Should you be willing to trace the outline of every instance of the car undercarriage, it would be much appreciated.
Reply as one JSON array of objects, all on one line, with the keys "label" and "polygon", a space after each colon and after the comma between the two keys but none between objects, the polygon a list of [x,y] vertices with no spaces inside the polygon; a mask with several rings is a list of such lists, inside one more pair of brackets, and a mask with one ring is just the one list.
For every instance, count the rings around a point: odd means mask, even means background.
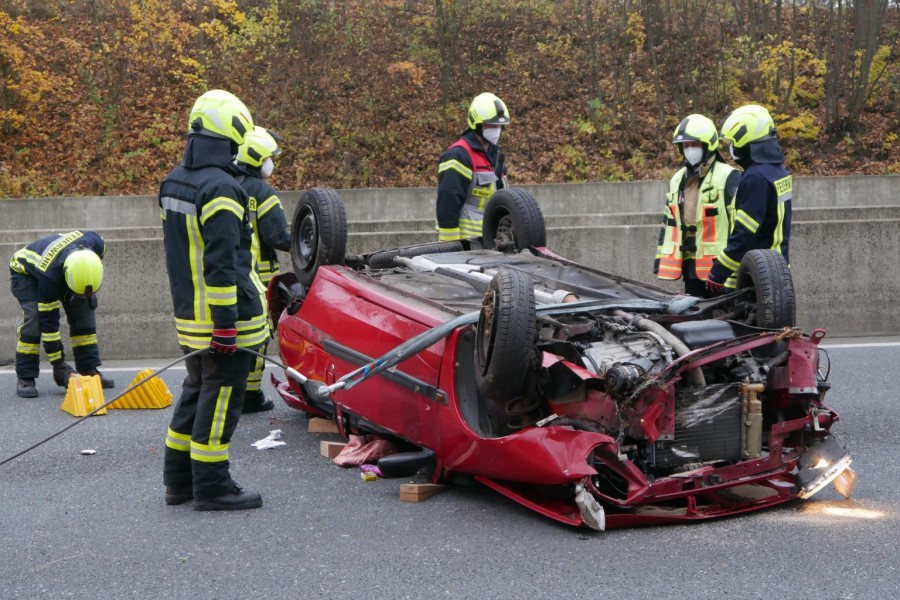
[{"label": "car undercarriage", "polygon": [[485,236],[479,240],[424,244],[357,256],[320,257],[334,249],[334,240],[323,239],[315,220],[340,208],[333,197],[313,198],[297,207],[302,228],[295,228],[295,273],[281,276],[270,289],[270,315],[278,323],[281,357],[308,382],[280,382],[278,388],[288,405],[337,421],[342,432],[374,433],[394,440],[407,451],[379,460],[383,476],[408,476],[424,468],[432,482],[448,482],[465,475],[553,519],[595,529],[700,519],[749,511],[812,495],[831,482],[847,497],[855,484],[849,456],[830,429],[839,416],[823,403],[828,389],[829,356],[819,346],[825,331],[807,334],[794,327],[793,289],[788,267],[775,251],[751,251],[742,263],[735,292],[711,299],[680,295],[574,263],[547,250],[536,202],[515,187],[486,209]]}]

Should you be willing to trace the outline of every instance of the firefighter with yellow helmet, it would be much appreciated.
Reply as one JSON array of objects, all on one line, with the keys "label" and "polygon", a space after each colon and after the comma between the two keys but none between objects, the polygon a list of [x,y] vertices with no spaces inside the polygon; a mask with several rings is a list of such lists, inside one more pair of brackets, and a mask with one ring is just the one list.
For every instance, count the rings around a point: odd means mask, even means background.
[{"label": "firefighter with yellow helmet", "polygon": [[701,114],[691,114],[682,120],[675,130],[672,139],[684,164],[670,179],[653,272],[662,280],[683,280],[685,293],[700,297],[707,296],[706,280],[716,255],[724,248],[730,231],[729,207],[737,190],[741,173],[729,165],[718,151],[719,145],[718,133],[712,120]]},{"label": "firefighter with yellow helmet", "polygon": [[172,506],[193,500],[193,510],[243,510],[262,506],[261,494],[240,489],[229,473],[229,445],[242,411],[247,379],[255,357],[237,348],[259,349],[269,336],[267,320],[259,292],[261,286],[252,263],[252,234],[249,221],[248,196],[236,178],[244,174],[234,161],[241,145],[254,126],[250,111],[237,97],[223,90],[211,90],[198,97],[189,115],[187,142],[182,162],[169,173],[160,186],[159,195],[167,265],[178,341],[185,354],[201,349],[205,352],[186,358],[187,375],[169,425],[165,443],[164,466],[165,501]]},{"label": "firefighter with yellow helmet", "polygon": [[[24,315],[23,322],[19,328],[15,364],[17,376],[17,396],[27,398],[38,397],[36,381],[39,375],[39,361],[41,344],[53,367],[53,376],[56,384],[65,388],[71,375],[76,372],[86,376],[100,375],[102,388],[113,388],[114,381],[102,375],[97,369],[101,362],[97,341],[95,311],[97,304],[97,294],[103,282],[103,258],[105,243],[97,233],[90,231],[73,231],[68,233],[48,235],[15,252],[10,261],[11,290],[22,308]],[[75,362],[75,370],[66,361],[60,330],[60,307],[65,311],[70,330],[70,341]]]},{"label": "firefighter with yellow helmet", "polygon": [[[275,169],[274,158],[281,154],[279,144],[280,138],[273,132],[256,125],[247,135],[238,152],[238,163],[246,173],[242,185],[249,197],[248,211],[253,235],[252,242],[254,267],[263,286],[261,290],[264,307],[266,290],[273,277],[279,273],[279,264],[276,250],[290,251],[290,230],[282,204],[275,190],[267,181]],[[265,360],[258,356],[248,378],[243,410],[244,414],[272,410],[275,404],[263,395],[261,388]],[[266,353],[267,340],[259,352]]]},{"label": "firefighter with yellow helmet", "polygon": [[782,254],[789,265],[789,247],[791,223],[792,178],[785,166],[785,157],[779,144],[773,119],[764,107],[756,105],[745,105],[730,113],[723,122],[720,132],[721,139],[728,144],[731,157],[744,170],[734,203],[734,224],[726,245],[716,256],[707,279],[707,287],[713,295],[736,290],[736,273],[745,254],[752,249],[774,249]]},{"label": "firefighter with yellow helmet", "polygon": [[467,128],[458,140],[443,152],[439,159],[436,213],[439,240],[444,241],[480,237],[482,233],[482,223],[485,204],[494,192],[507,186],[505,158],[498,145],[502,129],[510,124],[510,115],[505,103],[493,93],[482,93],[475,97],[471,103],[467,115]]}]

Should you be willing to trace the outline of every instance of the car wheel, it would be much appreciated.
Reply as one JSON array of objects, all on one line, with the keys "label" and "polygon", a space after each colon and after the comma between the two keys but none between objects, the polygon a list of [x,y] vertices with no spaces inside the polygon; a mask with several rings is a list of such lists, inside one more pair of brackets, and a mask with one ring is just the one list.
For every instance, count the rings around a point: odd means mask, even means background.
[{"label": "car wheel", "polygon": [[501,189],[492,195],[485,208],[482,229],[482,244],[484,248],[499,250],[505,252],[513,252],[522,250],[531,246],[540,247],[546,245],[546,229],[543,215],[536,201],[530,193],[523,189],[514,187]]},{"label": "car wheel", "polygon": [[324,188],[312,188],[303,193],[294,210],[291,233],[291,253],[293,268],[298,280],[307,287],[311,284],[318,268],[323,265],[342,263],[346,254],[347,231],[347,222],[343,202],[335,190]]},{"label": "car wheel", "polygon": [[502,403],[521,396],[524,392],[528,373],[531,367],[531,359],[536,330],[535,317],[535,299],[533,285],[528,274],[504,268],[492,280],[484,296],[476,330],[475,351],[476,382],[480,392],[489,399]]},{"label": "car wheel", "polygon": [[750,301],[752,307],[748,315],[748,324],[764,328],[779,328],[793,326],[795,322],[795,296],[791,272],[789,266],[781,253],[774,250],[755,249],[746,253],[737,272],[737,290],[753,289]]},{"label": "car wheel", "polygon": [[426,254],[450,253],[455,252],[462,251],[463,247],[461,243],[457,241],[450,241],[446,242],[436,242],[401,248],[383,251],[371,255],[368,259],[368,265],[372,268],[377,269],[390,268],[394,266],[394,257],[404,257],[409,258]]}]

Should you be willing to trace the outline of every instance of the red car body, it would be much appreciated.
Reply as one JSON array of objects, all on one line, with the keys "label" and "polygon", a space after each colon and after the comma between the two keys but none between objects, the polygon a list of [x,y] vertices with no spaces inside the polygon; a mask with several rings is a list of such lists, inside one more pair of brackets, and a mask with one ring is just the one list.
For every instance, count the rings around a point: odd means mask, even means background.
[{"label": "red car body", "polygon": [[[342,433],[375,433],[404,444],[412,457],[426,455],[429,480],[444,484],[463,474],[526,506],[561,523],[598,529],[700,520],[761,509],[812,494],[835,478],[849,478],[849,457],[829,431],[839,416],[822,403],[829,384],[819,345],[823,330],[807,335],[793,328],[760,329],[711,315],[721,313],[724,301],[694,299],[688,310],[652,310],[640,331],[635,326],[641,306],[684,302],[684,297],[575,264],[539,246],[514,253],[475,249],[430,255],[425,244],[421,258],[446,267],[424,272],[408,268],[416,249],[402,252],[408,262],[388,268],[370,268],[365,257],[318,267],[310,284],[302,287],[293,274],[281,275],[270,287],[270,313],[277,324],[280,355],[285,364],[312,381],[334,387],[324,396],[294,379],[276,383],[281,397],[293,408],[336,421]],[[479,347],[488,297],[498,299],[469,275],[450,271],[460,264],[476,266],[481,272],[517,271],[549,292],[577,288],[582,304],[537,306],[535,347],[521,350],[531,355],[525,387],[497,403],[479,389]],[[377,365],[397,347],[465,315],[481,310],[480,323],[464,322],[423,349],[396,361],[396,365],[347,389],[333,384]],[[672,330],[691,347],[671,357]]]}]

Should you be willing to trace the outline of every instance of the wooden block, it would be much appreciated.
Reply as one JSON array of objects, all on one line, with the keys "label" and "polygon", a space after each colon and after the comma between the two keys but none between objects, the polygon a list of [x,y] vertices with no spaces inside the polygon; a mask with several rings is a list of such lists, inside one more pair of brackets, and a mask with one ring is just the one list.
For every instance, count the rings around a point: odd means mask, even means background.
[{"label": "wooden block", "polygon": [[308,426],[308,432],[317,433],[338,433],[338,427],[336,423],[327,419],[316,417],[310,419]]},{"label": "wooden block", "polygon": [[343,442],[323,441],[320,441],[320,451],[321,455],[331,459],[335,458],[347,444]]},{"label": "wooden block", "polygon": [[400,500],[410,502],[420,502],[444,490],[447,486],[439,484],[402,484],[400,488]]}]

